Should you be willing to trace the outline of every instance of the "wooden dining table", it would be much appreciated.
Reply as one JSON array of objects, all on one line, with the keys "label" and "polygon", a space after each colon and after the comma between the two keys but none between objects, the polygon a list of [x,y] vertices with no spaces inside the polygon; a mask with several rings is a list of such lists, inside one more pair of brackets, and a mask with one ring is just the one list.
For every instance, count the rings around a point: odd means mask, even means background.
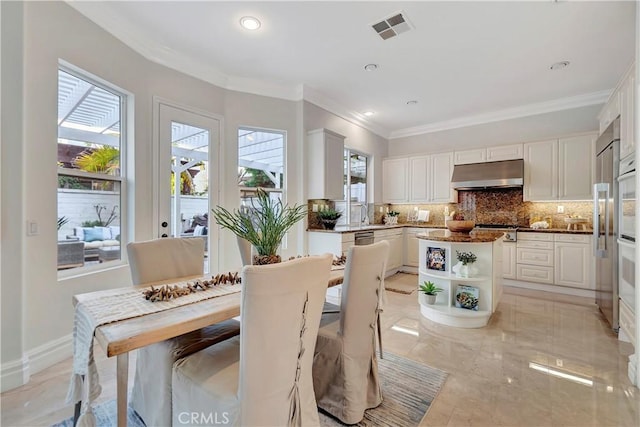
[{"label": "wooden dining table", "polygon": [[[151,344],[179,336],[186,333],[239,316],[240,312],[241,292],[234,293],[208,299],[194,303],[103,325],[96,328],[94,334],[95,338],[108,357],[116,357],[117,427],[123,427],[127,425],[128,389],[128,372],[129,352]],[[121,289],[114,289],[74,295],[73,300],[74,307],[78,303],[91,301],[92,299],[117,294]],[[344,268],[333,268],[330,274],[328,288],[342,283],[344,274]],[[75,405],[74,418],[74,427],[80,413],[81,401]],[[202,276],[195,276],[191,278],[182,278],[179,280],[190,280]],[[142,290],[149,284],[136,286]]]}]

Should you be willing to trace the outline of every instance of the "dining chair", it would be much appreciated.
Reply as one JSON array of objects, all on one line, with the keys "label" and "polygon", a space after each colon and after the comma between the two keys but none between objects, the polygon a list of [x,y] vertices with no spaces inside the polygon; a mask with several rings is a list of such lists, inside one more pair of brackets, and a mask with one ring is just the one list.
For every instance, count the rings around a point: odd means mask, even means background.
[{"label": "dining chair", "polygon": [[222,423],[241,426],[303,426],[320,425],[313,387],[312,372],[313,357],[319,323],[331,267],[332,255],[326,254],[297,259],[276,264],[244,267],[242,271],[241,321],[243,326],[240,336],[209,347],[176,362],[173,371],[173,425],[180,425],[186,422],[196,425]]},{"label": "dining chair", "polygon": [[346,424],[355,424],[362,420],[365,410],[379,405],[382,400],[375,346],[376,326],[380,309],[383,289],[381,284],[385,273],[389,250],[388,242],[382,241],[371,245],[355,246],[349,249],[345,270],[339,313],[323,315],[315,349],[313,369],[313,383],[318,406],[341,421]]},{"label": "dining chair", "polygon": [[[240,323],[234,319],[219,323],[167,340],[144,347],[138,350],[134,383],[131,400],[131,407],[136,410],[147,426],[170,426],[172,418],[171,409],[172,368],[175,361],[216,343],[238,335],[240,331]],[[127,249],[133,285],[169,283],[204,276],[204,240],[199,238],[163,238],[149,241],[128,243]]]}]

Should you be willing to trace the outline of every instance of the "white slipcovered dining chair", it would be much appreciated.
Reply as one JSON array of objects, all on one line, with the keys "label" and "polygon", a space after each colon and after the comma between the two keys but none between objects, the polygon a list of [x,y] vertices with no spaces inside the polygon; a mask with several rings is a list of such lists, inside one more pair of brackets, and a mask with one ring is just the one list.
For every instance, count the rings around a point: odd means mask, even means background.
[{"label": "white slipcovered dining chair", "polygon": [[346,265],[339,313],[323,315],[315,349],[313,371],[314,387],[318,406],[346,424],[355,424],[362,420],[365,410],[379,405],[382,401],[375,347],[375,331],[384,290],[382,285],[389,251],[389,244],[385,240],[371,245],[355,246],[349,249]]},{"label": "white slipcovered dining chair", "polygon": [[240,336],[212,346],[175,362],[173,376],[173,425],[213,425],[223,423],[240,426],[318,426],[319,421],[311,374],[315,343],[332,261],[332,254],[302,258],[276,264],[244,267],[242,273],[241,321],[243,326]]},{"label": "white slipcovered dining chair", "polygon": [[[234,320],[229,320],[194,331],[177,337],[144,347],[138,350],[134,383],[131,401],[131,405],[148,426],[171,426],[172,419],[171,408],[172,368],[175,361],[216,343],[238,335],[240,331],[240,323]],[[128,243],[127,249],[133,285],[147,285],[174,282],[202,276],[204,265],[204,240],[199,238],[164,238],[156,240]]]}]

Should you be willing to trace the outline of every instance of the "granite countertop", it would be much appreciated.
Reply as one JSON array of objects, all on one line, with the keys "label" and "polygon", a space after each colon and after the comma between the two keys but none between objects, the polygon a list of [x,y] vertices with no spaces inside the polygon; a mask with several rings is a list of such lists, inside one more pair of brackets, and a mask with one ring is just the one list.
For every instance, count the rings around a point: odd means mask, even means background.
[{"label": "granite countertop", "polygon": [[455,233],[448,230],[434,230],[421,233],[416,235],[417,238],[427,240],[448,242],[467,243],[488,243],[496,241],[504,235],[504,232],[485,230],[472,231],[469,233]]},{"label": "granite countertop", "polygon": [[[307,229],[308,232],[337,233],[346,233],[362,231],[384,230],[398,228],[414,228],[437,229],[441,229],[446,230],[444,224],[424,224],[402,223],[396,225],[374,224],[363,226],[336,226],[335,230],[317,229]],[[581,230],[568,230],[564,228],[534,229],[527,227],[518,227],[515,229],[519,232],[534,232],[551,233],[574,234],[593,234],[593,229]]]},{"label": "granite countertop", "polygon": [[430,229],[428,228],[445,229],[444,225],[422,224],[411,224],[403,223],[401,224],[392,225],[380,224],[372,224],[364,226],[336,226],[334,230],[318,229],[314,229],[308,228],[307,231],[310,232],[341,233],[345,233],[363,231],[384,230],[388,229],[403,228],[421,228]]}]

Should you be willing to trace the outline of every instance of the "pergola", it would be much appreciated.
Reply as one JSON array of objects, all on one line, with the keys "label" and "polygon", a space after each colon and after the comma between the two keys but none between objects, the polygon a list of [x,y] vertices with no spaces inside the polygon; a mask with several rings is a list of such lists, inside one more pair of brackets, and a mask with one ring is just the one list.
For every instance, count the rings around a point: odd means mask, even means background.
[{"label": "pergola", "polygon": [[[88,147],[109,146],[120,148],[120,104],[121,100],[119,96],[65,71],[60,71],[58,78],[58,138],[75,145],[83,145]],[[242,167],[262,170],[274,184],[276,188],[280,187],[280,177],[283,172],[284,137],[283,133],[243,128],[238,131],[238,165]],[[184,171],[202,162],[208,163],[209,159],[208,147],[210,137],[207,130],[181,123],[172,122],[172,154],[174,158],[173,171],[177,177]],[[175,194],[179,194],[179,179],[177,185]]]}]

